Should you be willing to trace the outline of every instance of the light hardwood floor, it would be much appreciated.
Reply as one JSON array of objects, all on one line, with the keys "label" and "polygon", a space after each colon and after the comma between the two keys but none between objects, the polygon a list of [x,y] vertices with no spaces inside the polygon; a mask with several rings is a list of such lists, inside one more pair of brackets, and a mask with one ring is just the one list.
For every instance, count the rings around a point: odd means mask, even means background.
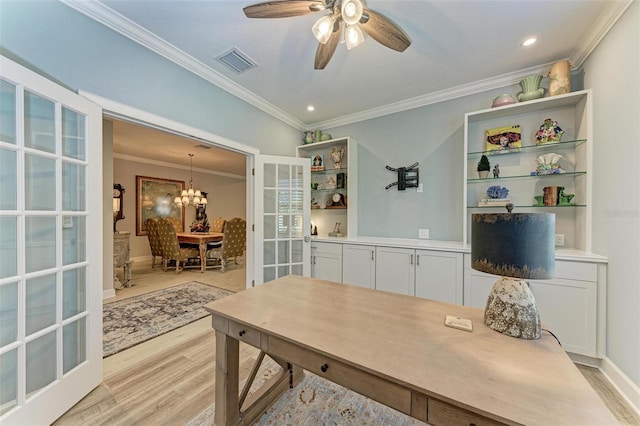
[{"label": "light hardwood floor", "polygon": [[[212,404],[215,399],[215,336],[208,317],[104,359],[103,383],[61,417],[55,425],[184,425]],[[243,267],[232,267],[222,275],[217,269],[201,274],[196,270],[186,270],[177,275],[171,271],[164,273],[157,267],[151,271],[150,262],[136,262],[133,270],[136,287],[118,290],[116,300],[125,298],[189,281],[197,281],[233,291],[243,291],[245,284],[245,271]],[[581,366],[578,367],[622,425],[640,425],[640,418],[616,392],[597,369]],[[258,353],[256,349],[240,343],[241,379],[248,375]]]}]

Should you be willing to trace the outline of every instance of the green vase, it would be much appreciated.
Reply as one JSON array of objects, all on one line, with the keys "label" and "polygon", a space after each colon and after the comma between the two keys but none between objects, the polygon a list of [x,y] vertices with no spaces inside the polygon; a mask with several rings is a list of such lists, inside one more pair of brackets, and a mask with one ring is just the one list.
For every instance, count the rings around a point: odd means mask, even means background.
[{"label": "green vase", "polygon": [[518,101],[525,101],[539,98],[543,96],[544,92],[544,88],[540,88],[539,86],[543,77],[542,75],[535,75],[524,78],[519,83],[523,91],[517,95]]}]

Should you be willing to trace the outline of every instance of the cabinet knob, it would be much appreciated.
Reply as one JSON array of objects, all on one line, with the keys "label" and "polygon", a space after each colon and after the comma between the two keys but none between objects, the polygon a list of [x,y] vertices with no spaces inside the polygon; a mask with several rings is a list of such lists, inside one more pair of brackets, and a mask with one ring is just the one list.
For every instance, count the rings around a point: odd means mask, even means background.
[{"label": "cabinet knob", "polygon": [[329,367],[327,363],[326,363],[321,366],[321,370],[322,372],[326,372],[327,371]]},{"label": "cabinet knob", "polygon": [[243,336],[245,334],[245,330],[240,330],[239,332],[239,336]]}]

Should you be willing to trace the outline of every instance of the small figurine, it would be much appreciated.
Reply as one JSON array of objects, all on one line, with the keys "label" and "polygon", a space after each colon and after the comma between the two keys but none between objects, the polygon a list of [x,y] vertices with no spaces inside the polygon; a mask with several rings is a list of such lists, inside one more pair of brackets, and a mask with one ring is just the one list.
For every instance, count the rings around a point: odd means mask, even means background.
[{"label": "small figurine", "polygon": [[345,152],[344,147],[333,147],[332,149],[331,156],[334,166],[335,169],[340,169],[342,166],[342,160]]},{"label": "small figurine", "polygon": [[500,172],[498,163],[494,166],[493,173],[494,178],[498,178]]}]

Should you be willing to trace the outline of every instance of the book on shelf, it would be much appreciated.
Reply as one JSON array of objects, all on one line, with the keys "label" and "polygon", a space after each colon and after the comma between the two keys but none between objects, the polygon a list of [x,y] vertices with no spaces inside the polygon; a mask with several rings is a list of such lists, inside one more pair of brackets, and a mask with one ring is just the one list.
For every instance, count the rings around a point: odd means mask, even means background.
[{"label": "book on shelf", "polygon": [[505,206],[510,203],[511,203],[511,200],[507,198],[504,198],[500,199],[482,199],[478,202],[478,206],[480,207],[491,206],[496,207]]}]

